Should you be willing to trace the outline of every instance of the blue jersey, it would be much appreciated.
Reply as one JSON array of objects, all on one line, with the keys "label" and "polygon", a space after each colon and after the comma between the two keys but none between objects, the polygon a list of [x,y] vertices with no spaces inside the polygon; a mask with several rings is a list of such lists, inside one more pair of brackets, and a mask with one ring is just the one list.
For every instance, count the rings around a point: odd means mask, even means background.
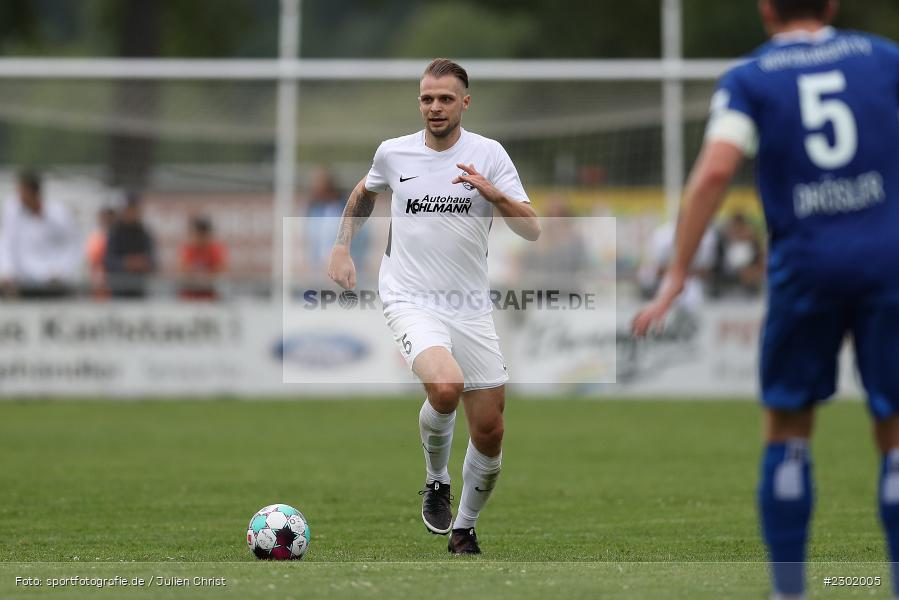
[{"label": "blue jersey", "polygon": [[899,301],[899,46],[868,34],[826,28],[813,34],[804,32],[778,36],[724,76],[713,99],[707,139],[731,141],[750,155],[756,154],[757,183],[770,235],[768,275],[770,288],[796,291],[795,299],[859,299]]}]

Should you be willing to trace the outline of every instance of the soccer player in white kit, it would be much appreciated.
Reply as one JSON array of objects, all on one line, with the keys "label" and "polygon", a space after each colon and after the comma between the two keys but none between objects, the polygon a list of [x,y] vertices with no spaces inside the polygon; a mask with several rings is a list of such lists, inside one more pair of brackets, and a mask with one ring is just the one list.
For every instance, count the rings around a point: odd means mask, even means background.
[{"label": "soccer player in white kit", "polygon": [[[419,108],[426,127],[417,133],[385,141],[377,148],[371,169],[350,194],[329,264],[329,276],[346,290],[355,287],[355,269],[349,250],[353,235],[372,212],[377,194],[392,189],[390,232],[378,279],[386,320],[404,357],[428,393],[418,418],[427,471],[421,516],[428,531],[449,536],[448,550],[455,554],[480,554],[475,529],[476,520],[495,485],[501,467],[505,386],[508,376],[492,318],[487,273],[488,236],[494,213],[499,213],[515,233],[531,241],[538,239],[541,228],[510,157],[499,143],[461,128],[461,118],[471,101],[467,72],[448,59],[436,59],[428,65],[420,82]],[[453,521],[448,466],[456,411],[461,397],[471,434],[462,470],[463,487],[457,515]]]}]

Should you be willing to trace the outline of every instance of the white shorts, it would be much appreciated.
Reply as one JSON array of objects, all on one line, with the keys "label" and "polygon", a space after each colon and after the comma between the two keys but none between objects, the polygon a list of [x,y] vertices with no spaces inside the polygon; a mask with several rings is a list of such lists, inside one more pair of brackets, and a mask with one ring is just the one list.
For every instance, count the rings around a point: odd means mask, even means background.
[{"label": "white shorts", "polygon": [[449,350],[460,367],[464,378],[464,391],[497,387],[507,382],[509,378],[491,313],[470,319],[453,319],[440,317],[437,313],[413,304],[399,302],[389,304],[384,310],[388,326],[392,331],[401,353],[411,369],[415,359],[421,352],[430,347],[443,347]]}]

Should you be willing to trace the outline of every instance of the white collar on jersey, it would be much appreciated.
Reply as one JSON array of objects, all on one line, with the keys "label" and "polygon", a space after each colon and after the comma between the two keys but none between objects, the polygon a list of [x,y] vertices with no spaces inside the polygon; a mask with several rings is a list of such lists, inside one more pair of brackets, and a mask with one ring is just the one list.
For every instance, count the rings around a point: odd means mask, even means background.
[{"label": "white collar on jersey", "polygon": [[458,149],[461,145],[463,139],[467,137],[467,133],[465,129],[460,126],[460,137],[452,146],[444,150],[439,151],[428,147],[425,141],[426,139],[426,130],[422,128],[419,140],[421,145],[426,151],[438,155]]},{"label": "white collar on jersey", "polygon": [[828,40],[836,35],[836,30],[831,26],[825,26],[813,32],[801,29],[782,32],[773,36],[774,43],[779,44],[785,44],[801,42],[816,43],[820,43]]}]

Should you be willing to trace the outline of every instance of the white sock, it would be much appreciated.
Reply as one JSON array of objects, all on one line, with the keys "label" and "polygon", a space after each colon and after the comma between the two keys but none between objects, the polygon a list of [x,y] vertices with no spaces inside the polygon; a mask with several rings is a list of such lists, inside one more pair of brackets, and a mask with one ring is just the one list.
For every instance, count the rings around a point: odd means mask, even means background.
[{"label": "white sock", "polygon": [[436,411],[426,398],[420,412],[419,421],[420,435],[426,464],[427,476],[427,484],[436,481],[449,485],[450,479],[447,468],[449,460],[455,422],[456,410],[449,414],[443,414]]},{"label": "white sock", "polygon": [[488,500],[495,485],[501,469],[502,453],[495,457],[489,457],[478,451],[469,438],[468,446],[463,465],[463,488],[457,515],[453,525],[453,529],[463,529],[474,528],[479,514]]}]

